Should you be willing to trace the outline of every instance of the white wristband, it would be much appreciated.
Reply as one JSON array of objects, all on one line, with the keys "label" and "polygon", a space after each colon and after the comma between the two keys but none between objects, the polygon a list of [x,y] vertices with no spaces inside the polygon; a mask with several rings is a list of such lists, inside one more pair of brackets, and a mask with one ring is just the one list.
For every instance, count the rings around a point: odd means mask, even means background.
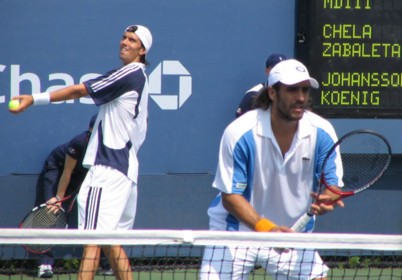
[{"label": "white wristband", "polygon": [[33,105],[48,105],[50,102],[50,96],[49,92],[44,92],[42,93],[38,93],[32,94],[33,100]]}]

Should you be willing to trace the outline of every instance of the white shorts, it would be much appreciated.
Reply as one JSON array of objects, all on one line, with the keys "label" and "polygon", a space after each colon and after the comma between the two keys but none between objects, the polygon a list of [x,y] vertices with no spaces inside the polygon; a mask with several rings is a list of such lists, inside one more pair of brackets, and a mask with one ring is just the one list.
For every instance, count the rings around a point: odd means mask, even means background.
[{"label": "white shorts", "polygon": [[272,248],[264,247],[259,248],[219,247],[206,247],[204,253],[203,259],[200,272],[200,279],[203,280],[243,279],[247,279],[250,272],[255,268],[257,264],[262,266],[270,276],[277,280],[284,279],[313,279],[319,277],[325,277],[329,268],[323,262],[317,252],[313,250],[293,250],[289,249],[288,252],[280,252]]},{"label": "white shorts", "polygon": [[90,168],[82,185],[77,199],[78,203],[78,229],[118,230],[129,230],[133,228],[134,221],[136,213],[137,201],[137,185],[120,172],[113,168],[104,166],[97,165]]}]

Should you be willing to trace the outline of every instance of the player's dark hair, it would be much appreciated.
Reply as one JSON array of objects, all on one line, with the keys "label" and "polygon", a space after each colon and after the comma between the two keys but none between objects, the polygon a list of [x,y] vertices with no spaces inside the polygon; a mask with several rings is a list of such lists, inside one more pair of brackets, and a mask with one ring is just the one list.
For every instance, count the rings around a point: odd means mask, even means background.
[{"label": "player's dark hair", "polygon": [[[272,102],[272,101],[269,96],[268,91],[268,86],[264,86],[258,93],[256,98],[254,100],[253,108],[259,108],[264,110],[268,110]],[[281,84],[282,83],[278,82],[271,87],[277,92],[279,92],[279,91]]]}]

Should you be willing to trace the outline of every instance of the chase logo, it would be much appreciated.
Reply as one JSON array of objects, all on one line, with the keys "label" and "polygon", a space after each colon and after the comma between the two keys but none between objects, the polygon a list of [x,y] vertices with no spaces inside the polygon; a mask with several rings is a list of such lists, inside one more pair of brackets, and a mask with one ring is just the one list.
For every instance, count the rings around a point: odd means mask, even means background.
[{"label": "chase logo", "polygon": [[[174,61],[167,60],[161,62],[152,72],[149,76],[149,95],[162,110],[176,110],[180,108],[187,100],[191,96],[192,92],[192,79],[191,75],[183,65],[178,61]],[[168,76],[177,76],[178,87],[178,92],[165,92],[168,90],[162,88],[163,85],[162,80]]]},{"label": "chase logo", "polygon": [[[162,110],[178,110],[188,99],[192,93],[192,79],[191,75],[183,65],[179,61],[173,60],[168,60],[160,62],[149,76],[149,95]],[[10,98],[18,95],[22,92],[32,92],[53,91],[63,87],[75,84],[74,78],[67,73],[50,73],[48,76],[48,81],[42,81],[37,74],[29,72],[21,72],[21,65],[10,65],[10,67],[0,64],[0,74],[4,73],[7,68],[8,69],[10,78],[9,86]],[[90,97],[83,97],[78,101],[72,100],[56,102],[52,102],[52,104],[74,104],[78,102],[82,104],[95,104]],[[79,78],[78,83],[100,76],[96,73],[88,73]],[[0,95],[0,103],[6,103],[6,95]],[[43,84],[50,83],[54,83],[55,80],[62,84],[57,84],[47,87]],[[172,85],[173,90],[167,85]],[[166,83],[169,80],[172,84]],[[2,86],[3,82],[0,82],[0,86]],[[27,85],[23,89],[22,85]]]}]

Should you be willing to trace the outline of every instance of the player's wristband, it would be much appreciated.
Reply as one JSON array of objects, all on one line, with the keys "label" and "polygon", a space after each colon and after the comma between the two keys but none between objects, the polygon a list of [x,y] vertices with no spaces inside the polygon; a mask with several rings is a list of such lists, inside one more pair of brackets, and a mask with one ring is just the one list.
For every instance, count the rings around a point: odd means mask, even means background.
[{"label": "player's wristband", "polygon": [[259,220],[255,226],[255,230],[258,232],[267,232],[271,231],[274,227],[277,227],[277,225],[265,218],[261,218],[263,219]]},{"label": "player's wristband", "polygon": [[50,96],[49,92],[44,92],[42,93],[38,93],[32,94],[33,100],[33,105],[48,105],[50,102]]},{"label": "player's wristband", "polygon": [[62,200],[61,199],[58,195],[55,196],[57,200],[58,201]]}]

